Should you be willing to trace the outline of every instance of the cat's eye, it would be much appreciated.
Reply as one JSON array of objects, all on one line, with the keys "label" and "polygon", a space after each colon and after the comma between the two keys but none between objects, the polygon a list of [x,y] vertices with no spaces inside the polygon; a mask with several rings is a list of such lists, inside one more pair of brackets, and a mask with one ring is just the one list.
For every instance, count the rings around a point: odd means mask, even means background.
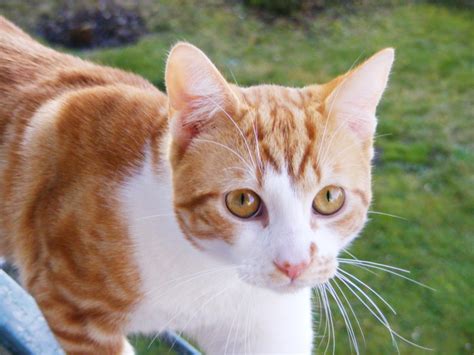
[{"label": "cat's eye", "polygon": [[331,215],[339,211],[342,207],[344,203],[345,199],[345,194],[343,189],[339,186],[329,185],[320,190],[317,194],[313,201],[313,209],[318,213],[324,215]]},{"label": "cat's eye", "polygon": [[225,199],[226,205],[230,212],[236,216],[242,218],[250,218],[256,215],[260,211],[261,203],[261,199],[256,193],[251,190],[247,189],[239,189],[230,192],[226,195]]}]

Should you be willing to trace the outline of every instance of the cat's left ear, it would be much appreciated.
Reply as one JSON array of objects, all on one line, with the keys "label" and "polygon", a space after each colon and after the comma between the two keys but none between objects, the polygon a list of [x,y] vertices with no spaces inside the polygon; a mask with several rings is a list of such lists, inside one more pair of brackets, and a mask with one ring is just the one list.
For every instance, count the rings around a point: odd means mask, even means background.
[{"label": "cat's left ear", "polygon": [[347,124],[350,128],[361,140],[365,141],[371,138],[375,132],[376,126],[376,119],[375,115],[377,106],[387,85],[389,75],[394,59],[394,48],[387,48],[380,51],[374,55],[355,69],[349,72],[340,78],[336,79],[337,84],[327,98],[325,105],[327,114],[331,116],[334,115],[338,121],[344,120],[343,124]]},{"label": "cat's left ear", "polygon": [[236,97],[229,85],[214,65],[200,49],[188,43],[178,43],[171,51],[167,60],[165,77],[167,93],[169,100],[169,115],[172,120],[171,125],[173,138],[186,146],[216,115],[225,113],[232,116],[236,101]]}]

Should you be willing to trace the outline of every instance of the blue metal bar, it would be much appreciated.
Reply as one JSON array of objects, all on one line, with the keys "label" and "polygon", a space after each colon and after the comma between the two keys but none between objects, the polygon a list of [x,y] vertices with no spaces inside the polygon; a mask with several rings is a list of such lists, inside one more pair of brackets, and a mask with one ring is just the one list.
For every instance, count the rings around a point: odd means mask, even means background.
[{"label": "blue metal bar", "polygon": [[180,355],[198,355],[202,354],[184,339],[172,331],[167,331],[159,335],[159,339],[170,346],[170,348],[176,351]]},{"label": "blue metal bar", "polygon": [[34,355],[38,354],[51,355],[55,355],[64,354],[49,328],[34,299],[1,269],[0,271],[0,344],[6,349],[16,355]]}]

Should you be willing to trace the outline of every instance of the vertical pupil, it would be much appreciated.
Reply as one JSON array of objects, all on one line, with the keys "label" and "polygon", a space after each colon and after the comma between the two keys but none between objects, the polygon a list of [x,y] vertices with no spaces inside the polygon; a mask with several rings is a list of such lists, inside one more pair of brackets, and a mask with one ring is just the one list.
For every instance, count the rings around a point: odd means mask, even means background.
[{"label": "vertical pupil", "polygon": [[243,193],[241,193],[240,197],[240,201],[241,205],[244,205],[245,201],[245,194]]},{"label": "vertical pupil", "polygon": [[327,201],[330,202],[331,200],[331,195],[330,190],[327,190],[326,195]]}]

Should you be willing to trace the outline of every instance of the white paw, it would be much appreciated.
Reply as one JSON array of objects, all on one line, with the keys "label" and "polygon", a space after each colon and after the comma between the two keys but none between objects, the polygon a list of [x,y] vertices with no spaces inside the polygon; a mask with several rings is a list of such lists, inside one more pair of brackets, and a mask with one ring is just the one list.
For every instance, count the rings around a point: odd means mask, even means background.
[{"label": "white paw", "polygon": [[125,338],[123,341],[124,343],[122,353],[122,355],[135,355],[135,352],[133,348],[130,344]]}]

